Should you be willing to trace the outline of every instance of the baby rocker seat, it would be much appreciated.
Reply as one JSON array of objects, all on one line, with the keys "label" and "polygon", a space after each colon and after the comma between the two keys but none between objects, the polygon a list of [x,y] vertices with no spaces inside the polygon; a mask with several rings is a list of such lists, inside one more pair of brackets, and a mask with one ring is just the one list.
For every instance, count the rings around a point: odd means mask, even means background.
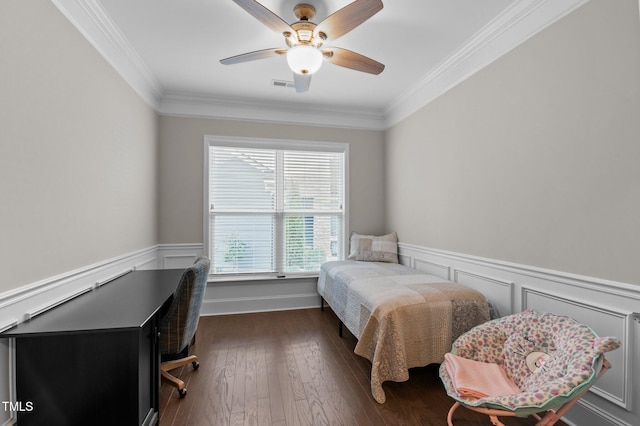
[{"label": "baby rocker seat", "polygon": [[504,426],[497,416],[511,416],[526,417],[532,414],[538,421],[538,426],[555,424],[564,414],[610,366],[603,353],[619,348],[622,343],[615,337],[598,337],[588,326],[580,324],[568,317],[528,310],[520,313],[493,320],[477,326],[458,338],[453,344],[452,352],[445,355],[445,361],[441,364],[439,373],[448,395],[456,401],[450,409],[447,420],[449,426],[453,426],[452,417],[455,410],[460,406],[488,415],[495,426]]}]

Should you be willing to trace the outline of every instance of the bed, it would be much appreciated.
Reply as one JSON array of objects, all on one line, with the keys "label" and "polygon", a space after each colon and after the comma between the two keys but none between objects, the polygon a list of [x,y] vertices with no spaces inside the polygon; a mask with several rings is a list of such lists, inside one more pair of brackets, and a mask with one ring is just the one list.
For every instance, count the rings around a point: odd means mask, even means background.
[{"label": "bed", "polygon": [[385,381],[403,382],[409,379],[409,368],[444,362],[444,354],[450,351],[453,341],[471,328],[490,319],[489,306],[483,295],[468,287],[395,263],[368,261],[347,260],[328,262],[322,265],[318,283],[318,292],[348,329],[358,340],[354,352],[372,362],[371,389],[374,399],[379,403],[384,403],[386,399],[382,386]]}]

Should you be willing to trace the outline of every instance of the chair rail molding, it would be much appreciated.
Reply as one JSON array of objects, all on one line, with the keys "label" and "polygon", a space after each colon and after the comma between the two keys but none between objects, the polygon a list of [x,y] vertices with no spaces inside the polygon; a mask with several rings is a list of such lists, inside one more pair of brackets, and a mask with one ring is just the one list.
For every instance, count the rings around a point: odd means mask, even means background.
[{"label": "chair rail molding", "polygon": [[601,379],[563,418],[566,423],[574,425],[590,424],[628,426],[640,424],[640,399],[639,384],[640,358],[640,323],[636,320],[640,298],[640,285],[617,282],[535,267],[403,243],[399,243],[399,257],[403,264],[421,269],[427,269],[444,278],[449,270],[450,279],[482,292],[502,316],[522,311],[529,308],[572,317],[581,323],[588,325],[600,336],[617,336],[623,343],[623,347],[606,355],[613,365],[612,371]]},{"label": "chair rail molding", "polygon": [[19,323],[93,289],[103,285],[114,278],[132,270],[153,269],[158,268],[158,246],[152,246],[89,265],[16,288],[0,294],[0,330],[8,324]]},{"label": "chair rail molding", "polygon": [[[28,320],[74,298],[79,297],[101,286],[106,285],[115,278],[133,270],[154,269],[158,268],[158,246],[152,246],[89,265],[10,290],[0,294],[0,331],[4,331],[20,323]],[[15,355],[14,339],[1,339],[0,344],[0,400],[15,402],[15,383],[14,379]],[[16,413],[6,409],[3,415],[0,410],[0,424],[15,425]]]},{"label": "chair rail molding", "polygon": [[[611,281],[408,244],[399,243],[399,258],[403,264],[467,285],[480,291],[495,305],[502,316],[530,308],[571,316],[593,328],[597,334],[617,336],[623,341],[623,347],[607,355],[615,368],[568,412],[563,420],[569,424],[592,424],[595,417],[601,425],[619,425],[628,426],[640,424],[640,384],[636,382],[640,377],[640,325],[637,312],[640,305],[640,285]],[[132,270],[141,269],[170,269],[187,267],[205,251],[202,243],[188,244],[159,244],[35,282],[0,294],[0,330],[9,328],[60,304],[110,282],[115,277]],[[316,290],[317,277],[292,277],[255,280],[236,280],[209,279],[200,315],[213,315],[319,307],[321,300]],[[10,401],[12,396],[10,383],[12,374],[11,343],[0,343],[0,376],[9,379],[0,381],[0,400]],[[11,424],[11,419],[0,415],[0,423]]]}]

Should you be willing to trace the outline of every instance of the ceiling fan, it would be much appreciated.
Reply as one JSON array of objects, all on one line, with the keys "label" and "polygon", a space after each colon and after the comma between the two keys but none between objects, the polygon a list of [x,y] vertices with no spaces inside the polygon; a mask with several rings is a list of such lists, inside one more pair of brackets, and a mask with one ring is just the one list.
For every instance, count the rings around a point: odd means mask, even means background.
[{"label": "ceiling fan", "polygon": [[363,23],[383,8],[381,0],[356,0],[334,13],[318,24],[309,21],[315,16],[315,8],[309,4],[299,4],[294,7],[294,13],[299,21],[289,24],[277,15],[255,0],[232,0],[237,4],[272,30],[283,34],[288,48],[272,48],[245,53],[220,60],[222,64],[229,65],[281,55],[286,55],[288,64],[293,72],[295,89],[298,93],[307,91],[310,85],[311,77],[320,67],[325,60],[336,65],[371,74],[380,74],[384,69],[384,65],[370,58],[349,50],[337,47],[323,47],[324,41],[337,39]]}]

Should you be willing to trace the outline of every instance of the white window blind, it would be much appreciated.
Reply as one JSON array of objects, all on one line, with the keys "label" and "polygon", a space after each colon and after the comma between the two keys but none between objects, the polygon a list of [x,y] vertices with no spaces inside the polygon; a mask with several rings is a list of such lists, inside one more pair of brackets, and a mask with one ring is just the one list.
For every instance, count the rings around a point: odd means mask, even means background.
[{"label": "white window blind", "polygon": [[344,243],[345,187],[345,152],[313,150],[279,149],[239,146],[225,146],[209,144],[209,190],[208,249],[212,264],[211,273],[216,274],[271,274],[286,275],[317,271],[323,262],[342,258]]}]

